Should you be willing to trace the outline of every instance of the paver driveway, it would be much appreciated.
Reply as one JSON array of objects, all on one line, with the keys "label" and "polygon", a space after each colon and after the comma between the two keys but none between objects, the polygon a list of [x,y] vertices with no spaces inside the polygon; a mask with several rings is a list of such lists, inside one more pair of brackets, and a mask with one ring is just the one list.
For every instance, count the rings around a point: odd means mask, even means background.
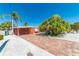
[{"label": "paver driveway", "polygon": [[64,40],[58,39],[49,38],[48,36],[40,35],[33,34],[29,34],[27,35],[23,35],[19,36],[25,39],[26,40],[27,40],[32,43],[38,46],[51,53],[57,56],[75,56],[79,55],[79,43],[77,42]]}]

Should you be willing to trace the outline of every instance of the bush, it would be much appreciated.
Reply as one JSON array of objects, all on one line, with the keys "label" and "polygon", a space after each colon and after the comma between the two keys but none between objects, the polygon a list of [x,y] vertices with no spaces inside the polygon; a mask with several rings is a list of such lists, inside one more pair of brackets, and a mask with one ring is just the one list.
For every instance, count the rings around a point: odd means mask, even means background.
[{"label": "bush", "polygon": [[3,40],[4,36],[2,35],[0,35],[0,40]]}]

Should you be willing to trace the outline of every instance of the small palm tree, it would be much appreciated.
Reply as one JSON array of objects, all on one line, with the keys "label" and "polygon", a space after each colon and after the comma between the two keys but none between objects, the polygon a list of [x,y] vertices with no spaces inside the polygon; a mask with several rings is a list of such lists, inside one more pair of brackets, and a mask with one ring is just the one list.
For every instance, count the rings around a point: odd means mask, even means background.
[{"label": "small palm tree", "polygon": [[24,26],[28,26],[28,23],[26,22],[25,21]]}]

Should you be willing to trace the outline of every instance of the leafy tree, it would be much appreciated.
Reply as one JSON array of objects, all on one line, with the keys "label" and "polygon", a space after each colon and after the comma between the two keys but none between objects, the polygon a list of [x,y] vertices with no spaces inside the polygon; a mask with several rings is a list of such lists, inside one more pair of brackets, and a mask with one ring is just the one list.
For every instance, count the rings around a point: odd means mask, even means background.
[{"label": "leafy tree", "polygon": [[48,19],[42,23],[39,27],[39,28],[42,32],[43,29],[43,31],[50,30],[52,33],[52,35],[56,35],[66,32],[70,32],[71,28],[70,23],[67,22],[63,20],[60,16],[56,14],[56,15],[53,16]]},{"label": "leafy tree", "polygon": [[1,23],[0,26],[1,30],[7,30],[5,29],[11,30],[12,24],[11,22],[3,22],[5,23]]},{"label": "leafy tree", "polygon": [[71,23],[71,28],[76,31],[78,31],[79,29],[79,22],[77,22],[72,24]]}]

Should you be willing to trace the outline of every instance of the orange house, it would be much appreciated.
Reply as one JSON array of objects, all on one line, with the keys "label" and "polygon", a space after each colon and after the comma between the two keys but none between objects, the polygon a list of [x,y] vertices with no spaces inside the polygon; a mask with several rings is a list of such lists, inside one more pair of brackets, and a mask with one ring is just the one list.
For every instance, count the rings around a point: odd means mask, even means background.
[{"label": "orange house", "polygon": [[15,27],[14,30],[14,34],[17,35],[21,35],[28,34],[32,34],[36,33],[35,29],[37,29],[35,27],[31,27],[31,26],[26,27],[22,26],[24,27]]}]

